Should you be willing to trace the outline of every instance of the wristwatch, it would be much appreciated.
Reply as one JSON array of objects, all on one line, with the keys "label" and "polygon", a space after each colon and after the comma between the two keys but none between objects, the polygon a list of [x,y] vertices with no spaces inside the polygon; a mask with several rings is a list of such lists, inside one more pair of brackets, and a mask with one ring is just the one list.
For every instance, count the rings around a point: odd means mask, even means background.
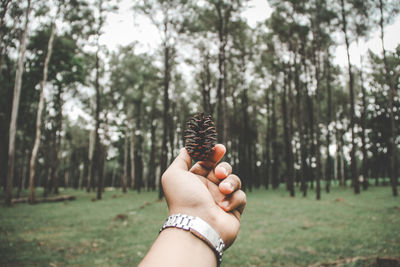
[{"label": "wristwatch", "polygon": [[176,228],[185,230],[190,232],[194,235],[199,238],[212,248],[217,258],[218,267],[222,261],[222,257],[225,246],[224,242],[220,237],[218,233],[206,222],[200,218],[192,216],[181,214],[174,214],[169,216],[163,226],[160,230],[160,232],[167,228]]}]

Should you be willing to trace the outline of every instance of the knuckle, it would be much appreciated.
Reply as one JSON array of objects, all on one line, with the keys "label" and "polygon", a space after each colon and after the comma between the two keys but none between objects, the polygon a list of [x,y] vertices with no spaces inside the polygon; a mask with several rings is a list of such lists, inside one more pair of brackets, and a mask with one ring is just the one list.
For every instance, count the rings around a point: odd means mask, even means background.
[{"label": "knuckle", "polygon": [[239,190],[238,192],[240,201],[245,205],[247,202],[247,197],[245,193],[243,192],[245,191]]},{"label": "knuckle", "polygon": [[229,177],[229,178],[237,187],[239,190],[241,187],[241,182],[240,178],[236,175],[235,174],[231,174]]}]

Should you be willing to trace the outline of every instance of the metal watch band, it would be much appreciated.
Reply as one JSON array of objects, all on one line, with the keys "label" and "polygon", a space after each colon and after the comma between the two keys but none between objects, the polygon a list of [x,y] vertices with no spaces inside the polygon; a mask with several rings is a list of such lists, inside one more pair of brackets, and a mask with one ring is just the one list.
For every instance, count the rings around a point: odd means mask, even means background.
[{"label": "metal watch band", "polygon": [[182,229],[190,232],[202,240],[210,246],[216,255],[218,267],[222,261],[222,257],[225,246],[224,242],[220,237],[218,233],[206,222],[200,218],[192,216],[181,214],[174,214],[169,216],[163,226],[160,230],[160,232],[165,229],[170,227]]}]

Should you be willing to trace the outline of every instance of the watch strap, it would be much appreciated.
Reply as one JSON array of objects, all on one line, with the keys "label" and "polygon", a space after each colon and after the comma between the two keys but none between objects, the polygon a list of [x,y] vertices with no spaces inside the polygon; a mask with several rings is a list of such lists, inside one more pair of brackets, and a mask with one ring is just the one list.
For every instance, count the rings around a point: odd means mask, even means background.
[{"label": "watch strap", "polygon": [[218,233],[205,221],[198,217],[188,215],[180,214],[174,214],[169,216],[163,226],[160,230],[161,231],[167,228],[176,228],[185,230],[190,232],[197,237],[204,241],[214,252],[217,258],[218,267],[222,261],[222,257],[225,246],[224,242],[220,237]]}]

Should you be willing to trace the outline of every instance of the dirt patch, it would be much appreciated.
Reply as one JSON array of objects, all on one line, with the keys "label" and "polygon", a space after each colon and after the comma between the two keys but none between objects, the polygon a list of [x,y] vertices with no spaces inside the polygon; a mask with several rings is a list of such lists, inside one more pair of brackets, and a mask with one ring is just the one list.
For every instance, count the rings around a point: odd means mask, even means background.
[{"label": "dirt patch", "polygon": [[377,256],[369,257],[363,257],[357,256],[357,257],[341,259],[335,261],[327,262],[320,262],[307,266],[310,267],[331,267],[344,266],[348,264],[356,264],[356,266],[373,267],[400,267],[400,258],[392,257],[375,257]]}]

